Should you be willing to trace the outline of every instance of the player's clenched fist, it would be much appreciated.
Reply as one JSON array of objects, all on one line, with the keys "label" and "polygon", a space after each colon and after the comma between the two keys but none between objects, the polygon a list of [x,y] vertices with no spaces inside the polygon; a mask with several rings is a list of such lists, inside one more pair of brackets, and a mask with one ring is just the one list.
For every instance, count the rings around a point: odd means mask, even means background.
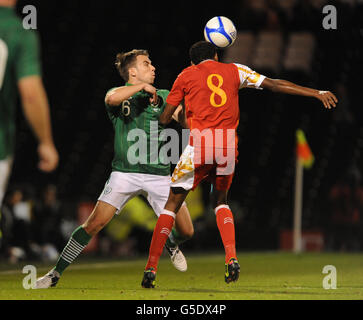
[{"label": "player's clenched fist", "polygon": [[58,165],[59,158],[58,153],[54,145],[51,144],[41,143],[38,147],[39,162],[38,166],[40,170],[47,172],[51,172],[51,171],[55,170]]},{"label": "player's clenched fist", "polygon": [[148,93],[150,93],[152,97],[150,99],[150,103],[157,105],[158,101],[157,92],[155,87],[149,84],[145,84],[143,90]]}]

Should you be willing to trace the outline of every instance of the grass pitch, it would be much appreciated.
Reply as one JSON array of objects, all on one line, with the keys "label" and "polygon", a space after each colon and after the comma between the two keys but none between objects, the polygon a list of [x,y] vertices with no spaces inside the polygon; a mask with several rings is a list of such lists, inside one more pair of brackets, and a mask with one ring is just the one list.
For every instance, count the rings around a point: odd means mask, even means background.
[{"label": "grass pitch", "polygon": [[[11,267],[2,264],[0,272],[0,300],[7,300],[148,300],[328,300],[363,300],[363,254],[332,254],[324,253],[320,254],[310,253],[298,255],[287,253],[239,253],[238,256],[241,267],[239,282],[228,284],[224,283],[224,255],[206,255],[186,254],[188,261],[188,271],[184,273],[177,271],[172,265],[169,258],[164,255],[160,261],[155,289],[143,289],[140,285],[147,258],[124,261],[77,261],[66,270],[55,288],[43,290],[25,290],[22,285],[23,279],[26,275],[21,272],[25,264]],[[328,275],[322,272],[325,265],[332,265],[336,267],[337,289],[323,289],[323,278]],[[51,266],[37,266],[38,277],[49,271]]]}]

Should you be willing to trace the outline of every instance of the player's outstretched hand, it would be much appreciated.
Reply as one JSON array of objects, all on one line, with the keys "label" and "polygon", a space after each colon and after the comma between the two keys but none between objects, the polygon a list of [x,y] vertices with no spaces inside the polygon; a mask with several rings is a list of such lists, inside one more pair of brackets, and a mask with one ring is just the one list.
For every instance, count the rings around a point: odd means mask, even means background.
[{"label": "player's outstretched hand", "polygon": [[50,172],[54,170],[55,170],[58,165],[59,158],[58,153],[54,145],[53,144],[41,143],[38,147],[39,163],[38,165],[39,169],[45,172]]},{"label": "player's outstretched hand", "polygon": [[333,107],[336,107],[337,102],[338,104],[338,100],[336,97],[332,92],[328,91],[318,91],[317,95],[316,93],[316,98],[320,100],[324,105],[325,108],[330,109]]}]

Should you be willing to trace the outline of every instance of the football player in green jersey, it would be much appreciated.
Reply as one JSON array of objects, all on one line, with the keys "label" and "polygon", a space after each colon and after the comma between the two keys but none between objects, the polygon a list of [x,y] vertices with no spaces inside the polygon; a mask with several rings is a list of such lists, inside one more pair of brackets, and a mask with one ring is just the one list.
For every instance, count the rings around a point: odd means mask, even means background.
[{"label": "football player in green jersey", "polygon": [[58,164],[58,154],[53,142],[49,108],[46,92],[42,82],[38,43],[38,36],[35,30],[24,30],[21,19],[16,14],[14,8],[16,4],[16,0],[0,0],[0,206],[4,195],[8,178],[10,174],[14,152],[15,140],[15,114],[17,103],[17,96],[20,95],[22,108],[26,119],[30,125],[39,143],[37,151],[40,159],[39,163],[39,167],[42,171],[49,172],[54,170]]},{"label": "football player in green jersey", "polygon": [[[126,85],[109,90],[105,98],[106,110],[115,130],[114,149],[114,158],[112,162],[112,172],[97,202],[93,211],[84,224],[80,226],[75,230],[61,254],[55,267],[44,276],[38,279],[36,283],[36,288],[48,288],[56,285],[65,268],[74,261],[93,236],[99,232],[115,215],[119,213],[129,200],[138,195],[142,195],[147,199],[157,216],[162,212],[170,191],[170,163],[165,163],[159,159],[155,161],[150,161],[151,145],[150,139],[153,135],[151,122],[158,120],[166,105],[167,90],[157,90],[153,85],[155,78],[155,69],[146,50],[133,50],[128,53],[118,54],[116,58],[116,66],[122,78],[126,81]],[[187,267],[186,259],[177,245],[191,237],[194,233],[193,225],[185,202],[180,209],[175,223],[175,227],[169,235],[169,240],[165,246],[175,267],[181,271],[186,271]],[[146,163],[130,161],[128,152],[132,143],[128,138],[132,129],[142,130],[145,135],[149,152]],[[158,150],[165,142],[157,139]],[[163,126],[156,126],[157,138]],[[177,118],[181,118],[178,112]]]},{"label": "football player in green jersey", "polygon": [[46,93],[41,78],[41,72],[37,34],[35,30],[25,30],[20,19],[16,16],[14,8],[17,0],[0,0],[0,206],[5,192],[7,180],[10,174],[15,142],[15,113],[18,93],[20,94],[24,115],[32,128],[39,142],[37,150],[40,158],[39,167],[43,171],[48,172],[52,171],[58,166],[58,154],[53,142],[48,102]]}]

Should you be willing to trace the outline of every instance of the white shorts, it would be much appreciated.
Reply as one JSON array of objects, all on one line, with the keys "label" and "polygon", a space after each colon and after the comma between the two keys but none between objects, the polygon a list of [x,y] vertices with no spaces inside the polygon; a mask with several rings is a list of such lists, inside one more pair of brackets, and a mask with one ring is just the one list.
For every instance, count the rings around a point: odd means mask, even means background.
[{"label": "white shorts", "polygon": [[13,161],[13,158],[11,157],[7,157],[6,159],[0,160],[0,208],[6,191],[8,179],[10,175]]},{"label": "white shorts", "polygon": [[175,168],[171,178],[171,187],[179,187],[185,190],[193,190],[205,179],[212,183],[214,188],[218,190],[229,190],[233,179],[236,160],[237,149],[233,149],[203,148],[187,145],[183,152],[177,165]]},{"label": "white shorts", "polygon": [[164,208],[166,202],[168,198],[170,189],[170,176],[163,176],[139,173],[127,173],[115,171],[111,173],[110,177],[106,183],[104,189],[98,199],[99,200],[107,203],[117,208],[116,214],[119,214],[128,201],[134,197],[142,194],[147,200],[153,209],[157,216],[159,216]]}]

